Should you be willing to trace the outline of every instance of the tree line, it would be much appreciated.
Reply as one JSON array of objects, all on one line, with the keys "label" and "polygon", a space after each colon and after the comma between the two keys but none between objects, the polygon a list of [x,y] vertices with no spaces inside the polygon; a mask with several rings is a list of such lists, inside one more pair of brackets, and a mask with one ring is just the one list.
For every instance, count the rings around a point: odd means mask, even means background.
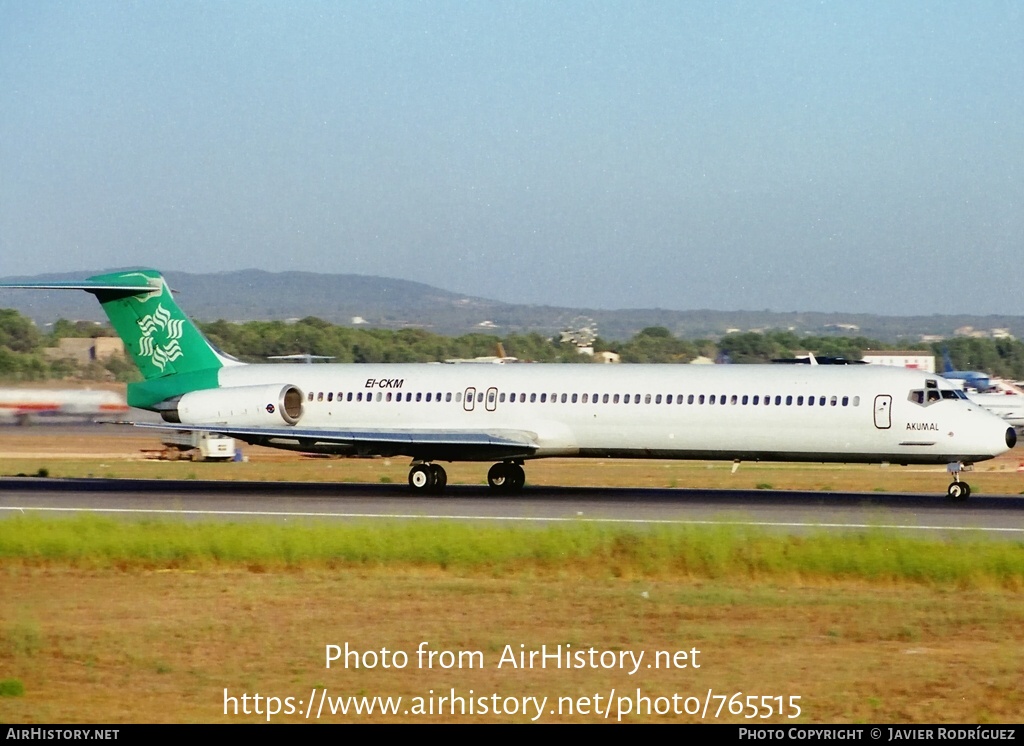
[{"label": "tree line", "polygon": [[[476,333],[451,338],[421,329],[364,329],[332,324],[313,316],[294,323],[275,321],[255,321],[239,324],[221,320],[197,325],[216,347],[246,362],[264,362],[271,356],[304,354],[328,357],[339,363],[382,363],[427,362],[494,356],[500,351],[519,360],[552,363],[591,363],[595,358],[580,354],[575,345],[536,333],[500,335]],[[954,338],[933,344],[909,343],[894,345],[863,337],[845,336],[807,336],[785,331],[731,333],[717,340],[676,338],[666,327],[655,326],[642,329],[626,341],[617,342],[595,339],[593,350],[616,352],[623,363],[688,363],[699,357],[735,363],[763,363],[809,350],[817,356],[835,356],[857,361],[865,350],[917,349],[935,354],[939,371],[946,351],[956,369],[981,371],[1016,380],[1024,379],[1024,343],[1012,339]],[[111,328],[86,322],[57,321],[45,335],[28,318],[11,309],[0,309],[0,380],[17,381],[76,378],[84,380],[139,380],[133,363],[120,358],[83,365],[46,355],[43,350],[57,345],[59,338],[113,336]]]}]

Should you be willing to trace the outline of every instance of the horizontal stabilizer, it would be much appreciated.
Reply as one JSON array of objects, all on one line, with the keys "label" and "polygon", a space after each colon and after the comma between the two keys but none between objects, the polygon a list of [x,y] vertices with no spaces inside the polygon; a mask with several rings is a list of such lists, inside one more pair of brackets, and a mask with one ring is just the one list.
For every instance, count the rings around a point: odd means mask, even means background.
[{"label": "horizontal stabilizer", "polygon": [[46,282],[18,283],[0,283],[0,287],[20,289],[63,290],[81,290],[94,293],[101,292],[121,292],[132,295],[159,291],[160,287],[147,284],[141,284],[136,281],[119,283],[115,282],[86,281]]}]

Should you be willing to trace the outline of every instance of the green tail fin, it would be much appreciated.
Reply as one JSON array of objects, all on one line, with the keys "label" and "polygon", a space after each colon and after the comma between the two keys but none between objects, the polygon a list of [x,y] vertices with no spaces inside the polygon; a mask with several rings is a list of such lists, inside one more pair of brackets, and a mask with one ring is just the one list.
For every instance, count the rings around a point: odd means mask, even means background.
[{"label": "green tail fin", "polygon": [[164,278],[155,270],[136,270],[92,277],[80,287],[96,296],[143,377],[148,381],[173,375],[220,368],[223,364],[220,357],[191,321],[183,313],[174,300]]},{"label": "green tail fin", "polygon": [[36,289],[83,290],[95,295],[145,380],[128,386],[128,402],[131,406],[152,409],[163,401],[190,391],[217,387],[220,367],[240,363],[219,353],[177,306],[164,278],[156,270],[142,269],[110,273],[75,282],[1,283],[0,287]]}]

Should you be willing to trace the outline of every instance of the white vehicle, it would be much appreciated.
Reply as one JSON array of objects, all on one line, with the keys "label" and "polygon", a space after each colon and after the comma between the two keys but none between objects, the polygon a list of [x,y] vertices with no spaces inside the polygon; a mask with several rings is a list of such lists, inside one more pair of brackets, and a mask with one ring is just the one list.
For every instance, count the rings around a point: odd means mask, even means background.
[{"label": "white vehicle", "polygon": [[167,457],[173,460],[180,458],[186,458],[193,461],[234,461],[236,453],[236,447],[234,438],[216,433],[201,431],[183,430],[162,434],[162,442],[166,449]]},{"label": "white vehicle", "polygon": [[176,305],[162,276],[152,269],[96,276],[86,281],[6,286],[85,290],[96,295],[146,380],[128,386],[128,404],[159,412],[173,428],[228,435],[249,443],[311,453],[410,456],[409,485],[418,492],[442,492],[448,479],[440,462],[468,461],[492,462],[487,481],[494,490],[517,491],[525,485],[525,461],[546,457],[699,459],[918,464],[946,464],[955,477],[947,492],[954,499],[969,496],[970,487],[958,477],[962,467],[997,456],[1016,445],[1016,432],[1002,420],[971,402],[942,377],[913,370],[880,366],[488,365],[381,364],[245,365],[214,349]]}]

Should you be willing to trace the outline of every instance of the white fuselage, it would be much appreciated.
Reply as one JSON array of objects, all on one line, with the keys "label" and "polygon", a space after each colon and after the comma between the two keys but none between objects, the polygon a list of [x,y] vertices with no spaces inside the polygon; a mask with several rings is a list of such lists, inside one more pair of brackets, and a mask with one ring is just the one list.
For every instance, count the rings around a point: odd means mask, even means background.
[{"label": "white fuselage", "polygon": [[[682,365],[565,365],[327,364],[323,365],[253,365],[224,367],[219,374],[220,391],[263,384],[290,384],[302,392],[302,412],[294,426],[303,430],[386,430],[425,433],[464,431],[525,434],[538,446],[532,456],[628,457],[917,463],[973,462],[991,458],[1009,449],[1006,422],[966,400],[942,377],[907,369],[878,366]],[[215,411],[190,420],[194,424],[231,423],[233,412]],[[255,414],[270,428],[283,428],[280,418],[254,401]]]}]

